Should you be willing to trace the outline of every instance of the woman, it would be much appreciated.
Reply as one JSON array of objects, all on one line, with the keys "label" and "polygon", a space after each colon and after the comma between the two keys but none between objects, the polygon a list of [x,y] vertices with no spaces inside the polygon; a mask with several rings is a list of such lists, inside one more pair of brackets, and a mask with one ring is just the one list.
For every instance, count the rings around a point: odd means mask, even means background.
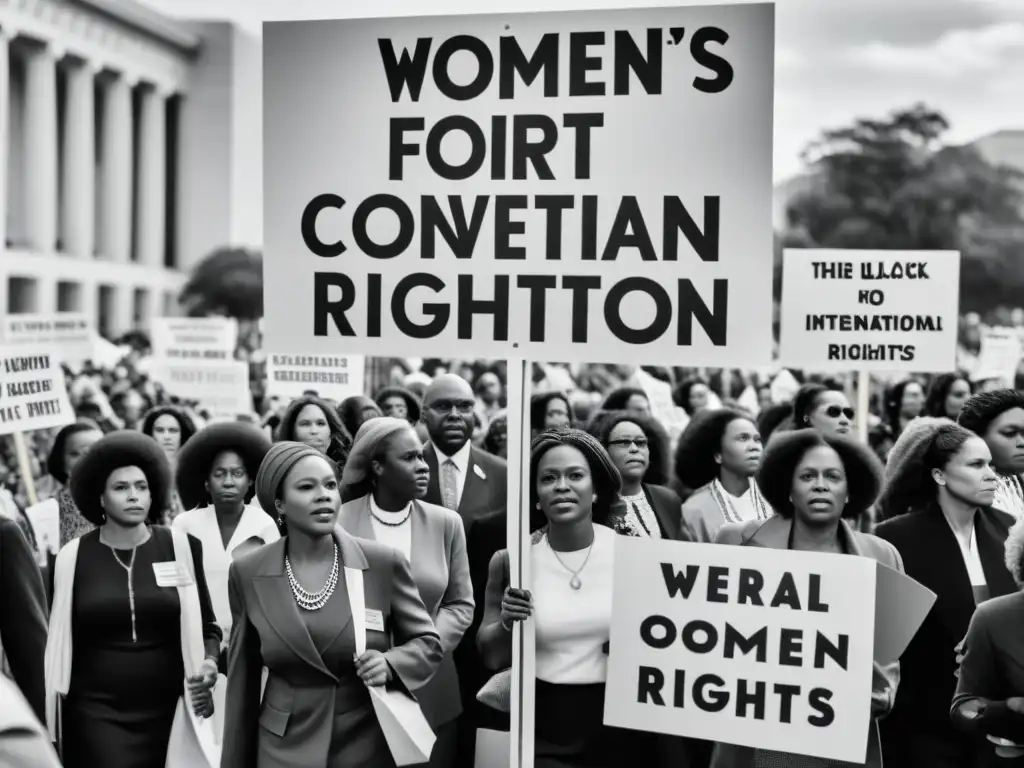
[{"label": "woman", "polygon": [[598,440],[608,453],[621,478],[622,486],[611,513],[613,528],[620,534],[643,537],[682,540],[681,512],[682,502],[676,493],[666,486],[667,470],[668,436],[660,425],[650,417],[625,411],[598,412],[590,422],[587,431]]},{"label": "woman", "polygon": [[[882,467],[869,449],[847,438],[813,430],[802,430],[777,434],[769,443],[757,474],[757,482],[768,502],[777,514],[768,519],[726,524],[716,534],[715,543],[866,557],[899,571],[904,570],[899,553],[891,544],[853,529],[847,521],[856,519],[875,501],[881,486]],[[718,744],[713,762],[714,768],[732,768],[781,765],[793,768],[820,768],[837,765],[832,760]],[[899,663],[883,666],[875,663],[872,683],[871,713],[873,718],[869,735],[867,757],[862,766],[882,767],[877,721],[889,714],[899,681]],[[886,766],[931,765],[924,762],[890,762],[886,758]]]},{"label": "woman", "polygon": [[288,405],[280,419],[275,436],[276,441],[294,441],[306,444],[318,450],[328,458],[337,466],[339,480],[346,460],[351,439],[338,414],[327,402],[315,396],[308,395],[294,400]]},{"label": "woman", "polygon": [[[61,746],[65,768],[151,768],[164,765],[178,702],[185,692],[186,669],[198,668],[188,679],[189,697],[197,717],[210,717],[221,637],[205,581],[201,542],[154,524],[154,512],[163,508],[172,479],[166,453],[150,438],[133,431],[117,431],[104,437],[77,463],[70,479],[70,489],[78,510],[98,528],[71,542],[60,551],[56,565],[54,600],[46,652],[47,721],[56,742],[58,697],[64,696],[61,717]],[[205,648],[205,659],[190,658],[194,646]]]},{"label": "woman", "polygon": [[437,738],[428,765],[432,768],[453,768],[456,756],[456,722],[463,710],[458,677],[452,654],[472,622],[475,607],[463,522],[456,512],[423,501],[429,486],[429,468],[423,456],[423,445],[412,426],[405,420],[383,417],[364,423],[356,435],[342,481],[343,495],[354,499],[342,505],[339,522],[350,535],[391,545],[408,558],[418,592],[440,636],[444,658],[436,674],[417,692],[417,699]]},{"label": "woman", "polygon": [[682,506],[683,529],[690,541],[711,543],[719,529],[726,524],[768,519],[774,512],[753,480],[762,460],[762,440],[757,426],[749,416],[738,410],[723,409],[715,411],[703,411],[695,415],[680,437],[675,456],[675,470],[678,481],[683,486],[697,489]]},{"label": "woman", "polygon": [[943,417],[956,421],[966,401],[973,393],[973,387],[968,378],[956,373],[946,373],[935,377],[930,384],[925,402],[924,413],[934,417]]},{"label": "woman", "polygon": [[531,397],[530,410],[530,424],[534,436],[547,429],[572,426],[574,421],[573,410],[566,395],[558,390],[535,394]]},{"label": "woman", "polygon": [[61,429],[54,439],[47,461],[48,474],[60,485],[55,497],[58,503],[59,535],[59,547],[63,548],[68,542],[92,530],[95,526],[83,517],[75,505],[67,486],[70,475],[76,465],[89,449],[103,437],[103,433],[95,423],[87,420],[80,420]]},{"label": "woman", "polygon": [[680,383],[673,394],[673,400],[677,406],[682,408],[688,416],[692,417],[708,407],[710,391],[708,383],[700,377],[690,377]]},{"label": "woman", "polygon": [[793,411],[792,416],[793,428],[798,429],[812,428],[827,434],[849,435],[852,431],[855,413],[843,391],[818,383],[806,383],[799,388],[793,400]]},{"label": "woman", "polygon": [[[160,406],[149,411],[142,420],[140,431],[154,439],[167,456],[172,472],[176,465],[178,453],[197,431],[195,421],[183,410],[174,406]],[[168,499],[168,505],[161,522],[169,526],[183,509],[181,501],[176,489],[172,487]]]},{"label": "woman", "polygon": [[904,379],[893,386],[888,392],[885,403],[885,421],[894,439],[900,435],[907,424],[922,414],[926,400],[925,392],[921,384],[913,379]]},{"label": "woman", "polygon": [[530,517],[543,519],[544,525],[533,535],[530,555],[531,590],[512,589],[509,585],[507,549],[496,553],[490,563],[486,590],[485,615],[476,640],[486,667],[495,672],[511,667],[513,622],[532,619],[536,624],[535,689],[535,768],[620,768],[635,761],[653,742],[654,736],[603,725],[608,640],[610,635],[615,533],[607,524],[610,507],[621,489],[621,478],[610,457],[593,436],[575,429],[547,430],[533,440],[530,465]]},{"label": "woman", "polygon": [[607,395],[601,406],[601,410],[612,411],[623,410],[643,414],[650,414],[651,410],[648,396],[642,388],[627,386],[615,389]]},{"label": "woman", "polygon": [[[280,534],[274,519],[257,505],[252,503],[255,495],[255,479],[261,463],[271,446],[269,438],[258,428],[238,422],[222,422],[210,425],[199,431],[180,452],[176,477],[177,487],[184,506],[188,509],[175,519],[173,527],[198,539],[202,544],[204,570],[209,587],[214,611],[225,641],[230,637],[231,615],[228,592],[228,573],[231,562],[242,554],[280,539]],[[222,652],[220,673],[226,674],[226,655]]]},{"label": "woman", "polygon": [[901,658],[902,679],[893,711],[880,728],[886,765],[920,765],[932,768],[955,768],[974,764],[979,752],[979,740],[951,728],[948,706],[954,694],[957,646],[963,639],[976,606],[988,598],[1015,592],[1015,585],[1004,563],[1004,546],[1013,518],[991,507],[998,478],[990,465],[991,454],[984,441],[959,425],[939,423],[933,427],[930,434],[903,453],[899,464],[892,466],[879,504],[886,521],[878,525],[875,534],[895,545],[903,560],[907,575],[935,593],[938,599]]},{"label": "woman", "polygon": [[355,435],[361,425],[367,420],[382,416],[382,411],[378,404],[369,398],[362,395],[355,395],[346,398],[338,405],[337,412],[348,434]]},{"label": "woman", "polygon": [[990,744],[983,748],[982,766],[1017,768],[1024,765],[1024,650],[1020,637],[1020,629],[1024,622],[1024,559],[1024,522],[1018,521],[1010,531],[1005,546],[1005,563],[1019,589],[1013,593],[992,599],[979,606],[972,617],[964,644],[963,657],[959,670],[956,692],[951,709],[951,717],[956,725],[968,732],[988,737]]},{"label": "woman", "polygon": [[375,400],[378,407],[383,415],[407,420],[411,424],[415,425],[421,418],[422,408],[420,400],[409,390],[402,387],[393,386],[382,388],[377,394]]},{"label": "woman", "polygon": [[[310,765],[319,768],[396,768],[373,708],[368,687],[393,686],[414,694],[434,675],[443,656],[440,638],[420,598],[406,558],[388,545],[354,538],[337,525],[340,498],[335,468],[318,449],[296,442],[275,443],[264,459],[256,478],[256,493],[263,510],[273,510],[283,528],[284,538],[233,561],[228,574],[232,618],[222,768],[296,768]],[[356,641],[344,570],[361,569],[365,593],[367,650],[356,658]],[[265,687],[261,694],[262,668],[269,668]]]},{"label": "woman", "polygon": [[965,404],[958,419],[958,423],[983,438],[991,452],[992,464],[998,475],[998,487],[992,505],[1018,519],[1024,518],[1024,393],[1013,389],[1000,389],[974,395]]}]

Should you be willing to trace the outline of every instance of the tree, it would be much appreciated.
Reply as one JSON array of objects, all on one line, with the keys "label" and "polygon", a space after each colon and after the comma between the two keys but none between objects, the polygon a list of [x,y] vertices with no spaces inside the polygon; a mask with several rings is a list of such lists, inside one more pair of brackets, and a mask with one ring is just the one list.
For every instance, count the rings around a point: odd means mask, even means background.
[{"label": "tree", "polygon": [[787,240],[796,231],[809,247],[962,251],[961,308],[966,309],[989,308],[1002,301],[1019,303],[1024,293],[1024,274],[1019,266],[1024,244],[1024,171],[990,164],[972,147],[946,145],[942,139],[950,125],[942,114],[923,105],[895,111],[884,119],[858,119],[850,126],[825,131],[801,155],[811,174],[807,188],[796,194],[787,207]]},{"label": "tree", "polygon": [[195,266],[188,280],[179,293],[179,300],[190,317],[222,315],[243,320],[254,320],[263,317],[263,281],[262,258],[261,253],[241,248],[221,248],[214,251]]}]

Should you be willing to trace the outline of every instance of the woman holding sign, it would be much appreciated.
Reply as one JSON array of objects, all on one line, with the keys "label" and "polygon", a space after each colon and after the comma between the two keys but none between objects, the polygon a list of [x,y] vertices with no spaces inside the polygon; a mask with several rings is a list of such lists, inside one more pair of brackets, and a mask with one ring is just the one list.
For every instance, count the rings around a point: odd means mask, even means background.
[{"label": "woman holding sign", "polygon": [[495,673],[512,666],[512,623],[533,618],[536,625],[535,735],[535,768],[623,768],[656,745],[657,735],[617,729],[603,724],[605,688],[611,622],[615,531],[607,526],[611,505],[618,499],[622,479],[603,446],[588,433],[571,428],[544,431],[533,440],[530,466],[531,488],[531,519],[545,521],[532,538],[530,557],[531,590],[514,589],[509,586],[508,551],[503,549],[492,557],[487,580],[484,616],[477,640],[485,665]]},{"label": "woman holding sign", "polygon": [[[848,521],[857,519],[876,500],[882,484],[882,466],[868,448],[844,437],[810,429],[779,433],[770,440],[756,477],[765,499],[777,514],[767,519],[727,524],[718,531],[715,543],[776,549],[810,551],[867,557],[896,570],[903,571],[900,555],[892,545],[872,535],[856,531]],[[818,758],[719,744],[716,748],[712,765],[716,768],[753,768],[782,765],[792,768],[823,768],[845,764]],[[893,704],[899,679],[899,663],[883,666],[876,662],[872,683],[872,722],[865,767],[881,768],[882,761],[877,721],[887,715]],[[909,766],[918,764],[886,761],[886,765]]]},{"label": "woman holding sign", "polygon": [[878,525],[876,534],[896,546],[905,562],[906,574],[938,595],[935,604],[901,658],[902,679],[893,712],[882,725],[883,750],[887,766],[917,765],[939,768],[974,766],[983,744],[977,737],[957,731],[950,724],[949,707],[956,683],[956,649],[965,636],[975,608],[987,599],[1016,592],[1016,586],[1004,562],[1004,545],[1014,518],[991,507],[999,481],[991,463],[992,455],[984,440],[957,424],[939,422],[900,454],[898,463],[892,464],[880,504],[886,521]]},{"label": "woman holding sign", "polygon": [[190,704],[196,716],[206,718],[212,714],[212,689],[216,680],[221,634],[212,608],[203,570],[202,546],[198,540],[154,524],[153,513],[163,508],[172,481],[167,457],[153,440],[134,431],[117,431],[99,440],[74,468],[69,484],[77,507],[98,529],[70,542],[58,554],[46,654],[47,722],[54,741],[60,740],[65,768],[151,768],[164,765],[174,729],[192,724],[183,707]]},{"label": "woman holding sign", "polygon": [[423,455],[423,445],[411,424],[405,419],[379,417],[364,423],[357,431],[342,481],[343,495],[355,497],[342,505],[339,522],[351,535],[392,545],[410,561],[413,578],[441,638],[445,656],[438,671],[416,694],[423,712],[437,737],[429,764],[433,768],[450,768],[455,764],[457,719],[463,710],[457,673],[452,654],[474,619],[474,598],[462,519],[452,510],[422,501],[428,490],[430,471]]},{"label": "woman holding sign", "polygon": [[951,710],[954,723],[968,732],[984,735],[991,744],[985,749],[981,766],[1019,768],[1024,765],[1024,641],[1020,631],[1024,623],[1024,571],[1024,521],[1020,521],[1011,529],[1005,547],[1006,564],[1019,589],[1012,594],[992,599],[979,606],[971,620],[964,646],[957,687]]},{"label": "woman holding sign", "polygon": [[[386,544],[354,538],[337,525],[340,499],[336,469],[317,448],[294,442],[275,444],[264,459],[256,479],[256,492],[262,508],[275,511],[285,534],[282,539],[236,559],[229,568],[229,592],[232,614],[222,768],[396,768],[387,737],[375,711],[370,687],[415,693],[435,674],[443,655],[440,637],[420,597],[405,556]],[[364,611],[359,610],[349,589],[358,574]],[[269,668],[265,689],[261,687],[263,667]],[[359,654],[359,632],[365,639],[366,650]]]}]

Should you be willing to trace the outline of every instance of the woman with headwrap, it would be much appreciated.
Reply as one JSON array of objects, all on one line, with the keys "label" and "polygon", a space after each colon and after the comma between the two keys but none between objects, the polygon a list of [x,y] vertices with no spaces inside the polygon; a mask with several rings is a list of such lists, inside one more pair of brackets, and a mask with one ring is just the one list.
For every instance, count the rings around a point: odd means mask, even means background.
[{"label": "woman with headwrap", "polygon": [[[396,768],[372,703],[368,687],[393,686],[414,694],[434,675],[444,655],[440,638],[419,595],[406,557],[385,544],[357,539],[336,524],[341,501],[334,467],[318,449],[300,443],[282,441],[270,448],[256,477],[256,493],[262,507],[277,516],[285,537],[233,561],[228,574],[232,618],[222,768],[295,768],[300,765],[328,768]],[[348,569],[361,571],[365,598],[365,652],[357,656],[356,626],[348,590]],[[269,670],[261,696],[262,668]]]},{"label": "woman with headwrap", "polygon": [[[231,629],[231,611],[228,596],[228,571],[231,562],[242,554],[279,539],[280,535],[275,519],[253,502],[255,494],[255,479],[262,461],[271,446],[269,438],[257,427],[237,422],[222,422],[209,425],[198,432],[180,452],[176,476],[177,488],[186,510],[175,519],[173,527],[197,538],[203,545],[204,567],[214,610],[226,645]],[[221,659],[221,673],[226,675],[226,652]]]},{"label": "woman with headwrap", "polygon": [[60,740],[65,768],[151,768],[164,765],[179,703],[190,705],[196,716],[206,718],[212,714],[212,689],[216,679],[221,636],[210,601],[203,569],[202,544],[196,539],[154,524],[172,483],[168,457],[152,439],[134,431],[117,431],[104,437],[76,464],[70,479],[70,490],[80,512],[99,528],[72,541],[57,554],[53,601],[46,652],[47,723],[55,742],[58,736],[58,707],[62,696]]},{"label": "woman with headwrap", "polygon": [[[351,438],[336,410],[329,403],[318,397],[308,395],[293,400],[286,408],[275,431],[275,441],[295,441],[315,448],[330,459],[337,469],[337,476],[339,480],[348,454]],[[272,507],[268,512],[274,514]]]},{"label": "woman with headwrap", "polygon": [[343,496],[354,499],[342,505],[338,522],[353,536],[389,544],[410,560],[413,579],[440,636],[444,658],[436,674],[416,693],[423,712],[437,737],[429,764],[433,768],[451,768],[455,761],[457,719],[462,711],[459,681],[452,654],[472,622],[475,606],[462,520],[456,512],[423,501],[428,489],[429,469],[423,457],[423,445],[409,422],[383,416],[364,423],[356,434],[342,481]]}]

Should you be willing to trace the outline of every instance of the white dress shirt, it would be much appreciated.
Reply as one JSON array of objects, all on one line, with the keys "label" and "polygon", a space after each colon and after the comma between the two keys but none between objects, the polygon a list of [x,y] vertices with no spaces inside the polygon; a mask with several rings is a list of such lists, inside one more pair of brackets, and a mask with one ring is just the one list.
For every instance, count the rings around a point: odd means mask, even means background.
[{"label": "white dress shirt", "polygon": [[455,465],[455,488],[456,492],[455,509],[457,510],[461,503],[463,491],[468,471],[472,446],[471,441],[467,441],[460,450],[450,457],[445,455],[435,443],[434,447],[438,460],[438,480],[443,495],[443,475],[445,462],[450,458]]}]

